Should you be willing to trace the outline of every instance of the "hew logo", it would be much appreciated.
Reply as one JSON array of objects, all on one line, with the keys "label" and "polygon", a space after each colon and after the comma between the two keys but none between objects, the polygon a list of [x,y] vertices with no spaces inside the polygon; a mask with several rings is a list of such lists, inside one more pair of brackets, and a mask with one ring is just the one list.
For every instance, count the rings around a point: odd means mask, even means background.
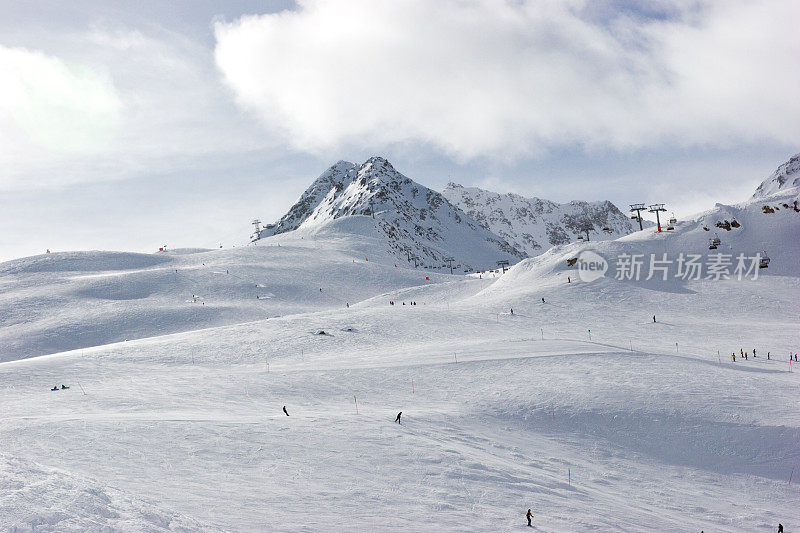
[{"label": "hew logo", "polygon": [[596,253],[591,251],[582,251],[578,256],[577,264],[579,277],[583,282],[591,282],[603,277],[608,269],[608,263],[603,257]]}]

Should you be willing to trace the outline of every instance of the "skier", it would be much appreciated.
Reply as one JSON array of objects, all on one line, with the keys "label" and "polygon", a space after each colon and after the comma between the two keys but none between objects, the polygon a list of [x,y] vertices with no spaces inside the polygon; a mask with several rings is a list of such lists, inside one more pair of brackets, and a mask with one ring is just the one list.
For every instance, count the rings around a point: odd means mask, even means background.
[{"label": "skier", "polygon": [[55,386],[51,389],[49,390],[54,391],[58,391],[59,389],[57,385]]},{"label": "skier", "polygon": [[402,413],[402,411],[400,411],[397,415],[395,422],[399,424],[401,423],[400,421]]},{"label": "skier", "polygon": [[322,292],[322,288],[319,288],[319,291]]},{"label": "skier", "polygon": [[346,305],[347,308],[349,308],[349,302],[347,302]]},{"label": "skier", "polygon": [[736,359],[735,356],[735,352],[732,352],[732,359],[734,363]]},{"label": "skier", "polygon": [[653,323],[656,323],[656,317],[657,316],[653,315]]},{"label": "skier", "polygon": [[795,353],[794,357],[796,363],[798,361],[797,357],[797,353]]},{"label": "skier", "polygon": [[755,359],[756,357],[756,349],[754,348],[753,351],[753,355]]},{"label": "skier", "polygon": [[542,303],[545,303],[545,300],[543,296],[542,299]]},{"label": "skier", "polygon": [[287,415],[285,416],[289,416],[288,412],[285,405],[284,407],[283,405],[283,412]]},{"label": "skier", "polygon": [[62,390],[67,389],[71,388],[67,386],[66,386],[63,384],[62,383],[61,388]]},{"label": "skier", "polygon": [[511,315],[515,314],[513,312],[513,308],[510,309],[510,313]]},{"label": "skier", "polygon": [[569,275],[568,278],[568,283],[571,283],[571,279]]},{"label": "skier", "polygon": [[748,360],[748,352],[745,352],[744,356],[745,360]]},{"label": "skier", "polygon": [[526,516],[528,524],[527,523],[528,527],[532,527],[532,523],[531,522],[533,515],[530,508],[527,511]]},{"label": "skier", "polygon": [[780,522],[778,525],[778,533],[783,533],[784,530],[782,525]]},{"label": "skier", "polygon": [[770,352],[768,351],[767,359],[770,360]]}]

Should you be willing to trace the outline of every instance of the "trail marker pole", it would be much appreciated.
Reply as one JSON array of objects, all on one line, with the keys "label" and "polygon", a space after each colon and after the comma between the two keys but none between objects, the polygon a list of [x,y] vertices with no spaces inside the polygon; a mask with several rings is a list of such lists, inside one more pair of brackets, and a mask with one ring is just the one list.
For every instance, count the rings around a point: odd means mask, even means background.
[{"label": "trail marker pole", "polygon": [[678,353],[678,344],[676,341],[675,345],[676,347],[676,353]]},{"label": "trail marker pole", "polygon": [[629,340],[630,346],[630,351],[633,352],[632,343],[633,342]]},{"label": "trail marker pole", "polygon": [[543,340],[543,328],[540,328],[541,334],[541,340]]},{"label": "trail marker pole", "polygon": [[412,393],[413,395],[415,391],[414,390],[414,381],[412,378],[411,382],[412,388]]},{"label": "trail marker pole", "polygon": [[568,482],[571,487],[571,469],[568,468]]},{"label": "trail marker pole", "polygon": [[354,401],[356,410],[356,414],[359,414],[358,410],[357,401],[356,395],[354,395]]},{"label": "trail marker pole", "polygon": [[718,361],[721,365],[721,361],[720,354],[719,350],[717,351],[718,355]]},{"label": "trail marker pole", "polygon": [[86,395],[86,393],[82,386],[80,382],[78,380],[78,384],[82,391],[83,395]]},{"label": "trail marker pole", "polygon": [[790,485],[791,483],[794,467],[792,467],[792,470],[791,470],[789,479],[788,484]]},{"label": "trail marker pole", "polygon": [[590,342],[591,340],[591,330],[589,328],[588,332]]},{"label": "trail marker pole", "polygon": [[454,352],[454,358],[456,363],[457,363],[457,359],[456,352]]}]

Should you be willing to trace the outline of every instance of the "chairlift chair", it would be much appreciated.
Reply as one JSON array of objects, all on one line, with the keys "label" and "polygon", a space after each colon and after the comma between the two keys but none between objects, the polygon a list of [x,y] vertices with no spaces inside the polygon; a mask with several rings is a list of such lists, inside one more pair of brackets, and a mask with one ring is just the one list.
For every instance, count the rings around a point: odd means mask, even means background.
[{"label": "chairlift chair", "polygon": [[759,268],[768,268],[768,267],[770,260],[769,256],[767,254],[765,250],[760,260]]}]

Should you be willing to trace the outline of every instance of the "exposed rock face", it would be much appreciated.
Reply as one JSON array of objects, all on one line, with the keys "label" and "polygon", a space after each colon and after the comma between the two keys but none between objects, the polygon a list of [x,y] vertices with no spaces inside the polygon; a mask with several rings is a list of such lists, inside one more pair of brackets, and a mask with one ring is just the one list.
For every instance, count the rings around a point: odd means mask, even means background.
[{"label": "exposed rock face", "polygon": [[386,237],[388,245],[402,262],[413,262],[414,256],[422,266],[441,266],[447,257],[452,257],[461,270],[495,267],[498,260],[507,260],[513,264],[525,257],[524,253],[512,246],[449,202],[443,195],[417,183],[396,171],[388,161],[379,157],[373,157],[360,165],[341,161],[332,166],[313,182],[301,197],[277,223],[269,225],[260,232],[258,239],[302,228],[311,229],[341,217],[359,215],[374,217],[376,229]]},{"label": "exposed rock face", "polygon": [[575,201],[563,204],[537,198],[527,198],[514,194],[500,194],[476,188],[450,183],[443,192],[445,198],[513,246],[531,256],[537,255],[556,245],[575,241],[579,235],[585,236],[588,228],[590,240],[604,240],[615,239],[638,230],[638,225],[609,201],[591,202]]},{"label": "exposed rock face", "polygon": [[800,189],[800,153],[790,158],[787,162],[781,165],[774,171],[772,175],[761,183],[754,193],[753,198],[765,197],[790,188],[796,188]]}]

